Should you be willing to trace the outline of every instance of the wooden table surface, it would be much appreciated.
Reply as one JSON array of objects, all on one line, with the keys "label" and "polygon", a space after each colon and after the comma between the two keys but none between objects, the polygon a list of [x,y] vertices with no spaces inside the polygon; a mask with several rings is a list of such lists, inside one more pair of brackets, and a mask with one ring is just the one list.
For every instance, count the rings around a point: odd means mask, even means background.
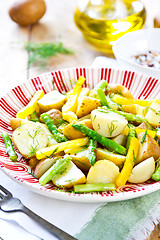
[{"label": "wooden table surface", "polygon": [[[0,91],[1,95],[6,93],[8,89],[3,87],[3,81],[7,82],[10,88],[27,80],[26,79],[40,74],[40,73],[57,69],[72,67],[87,66],[91,65],[96,56],[104,55],[93,48],[89,43],[84,40],[81,33],[77,28],[74,23],[73,17],[76,4],[76,0],[46,0],[47,12],[40,22],[34,25],[30,28],[26,27],[20,27],[9,18],[8,11],[9,7],[13,4],[14,0],[9,0],[5,1],[0,1],[0,57],[1,61],[0,66],[0,79],[1,87]],[[23,43],[29,40],[39,42],[43,41],[54,42],[60,40],[63,42],[65,46],[73,49],[75,53],[72,55],[61,55],[51,58],[46,68],[40,68],[35,66],[27,67],[28,53],[23,48]],[[148,11],[147,26],[153,26],[153,16],[157,15],[159,10],[160,2],[159,0],[143,0]],[[150,240],[156,240],[160,239],[160,227],[158,224],[155,229],[147,239]]]}]

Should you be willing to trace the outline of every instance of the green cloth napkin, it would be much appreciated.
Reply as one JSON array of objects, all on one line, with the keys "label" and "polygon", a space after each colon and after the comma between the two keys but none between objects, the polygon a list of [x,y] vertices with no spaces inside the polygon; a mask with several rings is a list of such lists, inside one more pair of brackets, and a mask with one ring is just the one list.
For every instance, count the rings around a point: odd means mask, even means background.
[{"label": "green cloth napkin", "polygon": [[107,203],[99,208],[97,210],[94,214],[93,218],[84,226],[80,233],[78,233],[76,237],[80,240],[122,240],[131,239],[142,240],[147,238],[147,232],[151,232],[153,230],[154,226],[153,222],[157,224],[157,218],[160,218],[160,211],[159,207],[160,197],[160,190],[142,197],[124,201]]}]

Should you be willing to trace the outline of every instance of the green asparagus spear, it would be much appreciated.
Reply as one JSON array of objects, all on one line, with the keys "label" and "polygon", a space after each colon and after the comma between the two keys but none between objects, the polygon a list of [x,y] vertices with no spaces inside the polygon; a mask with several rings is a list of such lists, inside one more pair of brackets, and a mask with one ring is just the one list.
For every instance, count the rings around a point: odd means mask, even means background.
[{"label": "green asparagus spear", "polygon": [[150,125],[145,117],[138,115],[136,115],[129,113],[116,110],[114,110],[110,108],[103,106],[105,107],[97,108],[100,109],[100,110],[105,112],[111,111],[121,115],[125,117],[128,121],[133,122],[141,123],[144,122],[148,125]]},{"label": "green asparagus spear", "polygon": [[123,155],[126,155],[126,148],[125,148],[122,146],[118,144],[114,141],[107,138],[99,134],[95,131],[90,129],[90,128],[87,127],[82,124],[73,124],[72,126],[77,130],[83,133],[88,136],[94,140],[99,142],[100,143],[104,146],[110,149],[111,150]]},{"label": "green asparagus spear", "polygon": [[90,97],[95,97],[96,99],[97,95],[97,90],[100,89],[103,91],[102,89],[105,89],[108,85],[107,81],[103,80],[101,80],[95,87],[91,92],[90,95]]},{"label": "green asparagus spear", "polygon": [[127,152],[128,152],[129,144],[130,146],[130,141],[132,137],[136,137],[136,131],[134,127],[129,127],[129,131],[127,139],[126,148]]},{"label": "green asparagus spear", "polygon": [[28,120],[35,122],[40,122],[36,112],[35,110],[30,116],[30,119]]},{"label": "green asparagus spear", "polygon": [[91,137],[89,140],[89,148],[88,146],[89,152],[89,160],[92,166],[95,164],[96,156],[96,152],[95,154],[96,149],[95,142]]},{"label": "green asparagus spear", "polygon": [[95,184],[87,184],[75,185],[74,187],[74,191],[77,193],[90,192],[105,191],[110,191],[108,190],[114,191],[116,189],[115,184],[111,183],[99,183]]},{"label": "green asparagus spear", "polygon": [[143,123],[141,122],[146,122],[147,125],[149,125],[149,124],[146,118],[142,116],[138,115],[136,115],[129,113],[124,112],[112,109],[111,107],[110,109],[109,103],[102,89],[98,89],[97,92],[99,98],[103,107],[101,108],[108,111],[109,110],[119,114],[125,117],[126,117],[127,120],[132,122]]},{"label": "green asparagus spear", "polygon": [[53,177],[63,169],[72,159],[70,156],[65,156],[65,157],[58,160],[57,160],[55,164],[52,164],[54,165],[50,168],[40,177],[39,182],[43,185],[44,185],[50,181],[51,181]]},{"label": "green asparagus spear", "polygon": [[43,120],[47,126],[49,130],[50,130],[53,135],[53,136],[58,143],[68,141],[68,140],[63,134],[59,132],[56,126],[53,122],[49,115],[45,113],[41,114],[41,116]]},{"label": "green asparagus spear", "polygon": [[152,175],[152,179],[155,181],[160,181],[160,157],[157,162],[156,170],[155,171]]},{"label": "green asparagus spear", "polygon": [[95,86],[94,90],[97,91],[99,89],[103,89],[107,87],[108,86],[108,82],[104,80],[102,80]]},{"label": "green asparagus spear", "polygon": [[2,135],[5,145],[7,152],[7,153],[12,161],[17,161],[17,155],[15,151],[11,142],[11,140],[8,134],[9,133],[3,132]]},{"label": "green asparagus spear", "polygon": [[107,106],[105,107],[110,108],[109,105],[109,104],[108,100],[107,100],[105,95],[102,89],[100,87],[98,90],[97,88],[97,93],[99,98],[102,105],[103,106]]}]

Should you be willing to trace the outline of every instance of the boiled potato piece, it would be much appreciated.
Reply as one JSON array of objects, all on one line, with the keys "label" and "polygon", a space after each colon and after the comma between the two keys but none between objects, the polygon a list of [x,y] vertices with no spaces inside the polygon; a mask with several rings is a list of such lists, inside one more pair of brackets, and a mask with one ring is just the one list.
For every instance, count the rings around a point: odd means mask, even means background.
[{"label": "boiled potato piece", "polygon": [[79,118],[79,122],[80,121],[87,119],[91,119],[91,114],[89,114],[87,115],[83,116],[85,117]]},{"label": "boiled potato piece", "polygon": [[120,166],[125,160],[125,156],[111,152],[106,149],[98,148],[96,150],[96,160],[101,160],[106,159],[114,163],[118,166]]},{"label": "boiled potato piece", "polygon": [[23,124],[30,122],[29,121],[24,119],[18,118],[11,118],[10,121],[10,125],[12,129],[13,130],[17,129],[19,127]]},{"label": "boiled potato piece", "polygon": [[[46,112],[50,117],[55,125],[57,125],[61,123],[62,121],[62,112],[57,109],[52,109]],[[40,116],[40,121],[43,122],[44,122],[42,118]]]},{"label": "boiled potato piece", "polygon": [[18,128],[14,131],[12,136],[12,140],[14,144],[18,149],[23,156],[27,158],[34,157],[37,149],[45,148],[48,144],[48,138],[44,130],[39,126],[37,126],[37,124],[33,122],[29,122],[29,123],[23,125]]},{"label": "boiled potato piece", "polygon": [[57,144],[57,142],[54,138],[52,133],[51,133],[46,125],[42,123],[36,122],[36,125],[41,127],[45,132],[48,138],[48,146],[50,146],[56,144]]},{"label": "boiled potato piece", "polygon": [[83,171],[88,171],[91,166],[91,165],[88,158],[89,156],[89,150],[87,149],[84,150],[73,154],[70,154],[70,158],[71,157],[73,162],[75,163],[77,167],[81,169]]},{"label": "boiled potato piece", "polygon": [[67,100],[66,96],[60,93],[56,90],[54,90],[46,94],[37,102],[41,112],[45,112],[50,110],[52,109],[56,109],[60,110]]},{"label": "boiled potato piece", "polygon": [[160,154],[160,148],[158,144],[155,139],[154,139],[149,135],[147,134],[144,142],[142,143],[143,138],[145,133],[139,133],[138,136],[138,138],[140,142],[140,147],[139,152],[137,157],[137,161],[140,162],[148,158],[153,157],[156,161],[159,158]]},{"label": "boiled potato piece", "polygon": [[121,106],[123,111],[129,113],[135,114],[136,115],[137,114],[136,107],[133,103],[132,105],[123,105]]},{"label": "boiled potato piece", "polygon": [[51,168],[52,165],[56,162],[57,158],[47,158],[47,159],[39,161],[39,162],[36,167],[35,170],[34,175],[35,173],[35,177],[36,175],[38,179],[39,178],[50,168]]},{"label": "boiled potato piece", "polygon": [[115,183],[117,178],[119,175],[119,169],[113,162],[106,160],[100,160],[96,162],[90,169],[87,176],[87,183]]},{"label": "boiled potato piece", "polygon": [[61,170],[58,174],[56,174],[52,180],[52,181],[56,186],[61,187],[70,188],[77,184],[82,184],[86,182],[86,178],[82,171],[79,169],[78,169],[76,165],[71,161],[72,162],[69,162],[65,168]]},{"label": "boiled potato piece", "polygon": [[142,123],[138,126],[135,128],[140,129],[148,129],[148,128],[145,122]]},{"label": "boiled potato piece", "polygon": [[128,180],[129,182],[134,183],[142,183],[150,179],[155,170],[155,162],[153,157],[151,157],[147,159],[140,163],[134,167]]},{"label": "boiled potato piece", "polygon": [[98,99],[92,98],[87,96],[83,96],[85,97],[82,97],[80,102],[79,102],[76,114],[78,118],[80,118],[84,116],[89,114],[91,111],[95,109],[99,106],[100,106],[100,100]]},{"label": "boiled potato piece", "polygon": [[154,127],[159,126],[160,126],[160,104],[155,102],[153,102],[150,106],[148,111],[145,117],[151,125],[156,126]]},{"label": "boiled potato piece", "polygon": [[79,95],[78,100],[78,104],[79,104],[81,100],[84,96],[88,96],[90,92],[90,89],[88,88],[82,88],[82,89]]},{"label": "boiled potato piece", "polygon": [[125,117],[111,111],[107,110],[104,112],[98,109],[97,110],[93,110],[91,113],[91,117],[92,123],[94,130],[100,134],[105,137],[110,137],[108,138],[114,137],[120,134],[124,129],[127,126],[128,122]]},{"label": "boiled potato piece", "polygon": [[[72,123],[64,127],[63,132],[64,135],[70,140],[84,137],[84,134],[78,131],[72,127]],[[86,126],[91,129],[93,129],[91,120],[89,119],[87,119],[85,120],[77,122],[83,124]]]},{"label": "boiled potato piece", "polygon": [[108,89],[107,89],[109,93],[114,93],[112,92],[117,93],[118,93],[122,95],[127,98],[133,99],[133,95],[131,93],[128,89],[128,88],[125,87],[121,85],[117,84],[109,84],[108,87]]},{"label": "boiled potato piece", "polygon": [[125,147],[126,146],[127,136],[123,134],[121,134],[113,138],[112,139],[112,140],[121,145]]},{"label": "boiled potato piece", "polygon": [[20,0],[22,1],[18,1],[13,5],[14,6],[10,8],[9,13],[10,16],[13,21],[23,26],[24,26],[35,23],[36,22],[43,16],[46,10],[46,8],[45,1],[43,0]]}]

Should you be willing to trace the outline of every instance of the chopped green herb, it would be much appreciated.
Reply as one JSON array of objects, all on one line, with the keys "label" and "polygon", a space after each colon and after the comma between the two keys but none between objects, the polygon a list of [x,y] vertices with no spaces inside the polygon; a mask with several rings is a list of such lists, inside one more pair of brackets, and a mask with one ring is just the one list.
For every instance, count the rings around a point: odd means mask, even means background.
[{"label": "chopped green herb", "polygon": [[137,158],[136,160],[134,149],[133,152],[133,158],[135,165],[137,162]]},{"label": "chopped green herb", "polygon": [[39,145],[39,143],[37,141],[37,145],[33,147],[31,144],[31,150],[28,156],[29,159],[30,157],[35,156],[37,150]]},{"label": "chopped green herb", "polygon": [[37,176],[32,173],[28,172],[26,172],[35,178],[38,179]]},{"label": "chopped green herb", "polygon": [[144,143],[147,135],[147,130],[146,130],[142,138],[142,145]]},{"label": "chopped green herb", "polygon": [[55,149],[54,150],[50,156],[49,158],[52,158],[55,153],[57,152],[58,148],[58,147]]},{"label": "chopped green herb", "polygon": [[41,126],[38,126],[35,131],[33,135],[33,137],[27,129],[28,134],[32,139],[33,140],[33,144],[34,144],[35,138],[39,132],[41,128],[39,127]]},{"label": "chopped green herb", "polygon": [[116,130],[117,126],[113,123],[118,121],[119,120],[115,120],[111,121],[110,127],[108,123],[108,128],[110,136],[112,136],[112,133]]}]

